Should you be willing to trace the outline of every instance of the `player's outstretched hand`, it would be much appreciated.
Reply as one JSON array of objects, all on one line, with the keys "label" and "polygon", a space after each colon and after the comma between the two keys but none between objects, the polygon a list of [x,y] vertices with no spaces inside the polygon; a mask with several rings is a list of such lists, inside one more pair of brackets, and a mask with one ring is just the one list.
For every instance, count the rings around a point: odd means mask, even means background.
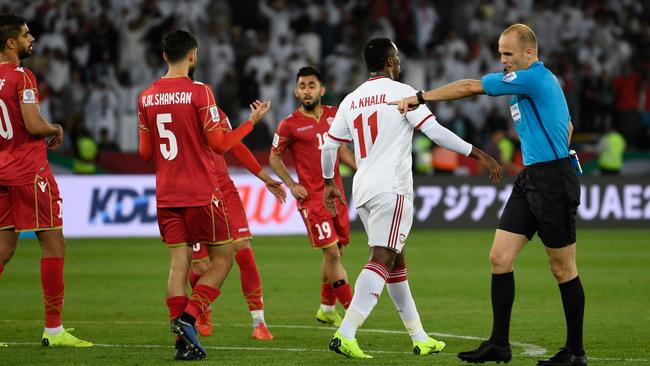
[{"label": "player's outstretched hand", "polygon": [[501,180],[503,173],[503,169],[499,163],[493,158],[481,150],[473,146],[471,151],[470,156],[478,161],[481,165],[484,168],[488,171],[490,179],[495,183],[497,183]]},{"label": "player's outstretched hand", "polygon": [[51,125],[55,130],[56,128],[56,132],[47,142],[47,146],[48,150],[54,150],[59,148],[62,142],[64,137],[63,130],[62,126],[58,124],[51,124]]},{"label": "player's outstretched hand", "polygon": [[324,192],[323,197],[323,202],[325,207],[333,216],[337,216],[336,202],[337,198],[341,204],[345,204],[342,198],[342,194],[338,188],[334,183],[332,179],[331,181],[326,180]]},{"label": "player's outstretched hand", "polygon": [[290,187],[290,190],[295,199],[300,202],[309,195],[306,189],[302,185],[298,184],[294,184],[294,185]]},{"label": "player's outstretched hand", "polygon": [[265,115],[270,109],[271,105],[271,101],[266,101],[262,102],[256,99],[250,106],[251,113],[250,114],[249,119],[254,125],[260,122]]},{"label": "player's outstretched hand", "polygon": [[391,105],[397,105],[398,107],[399,112],[404,115],[409,111],[416,109],[419,105],[418,101],[416,96],[412,96],[398,101],[391,101],[386,104]]}]

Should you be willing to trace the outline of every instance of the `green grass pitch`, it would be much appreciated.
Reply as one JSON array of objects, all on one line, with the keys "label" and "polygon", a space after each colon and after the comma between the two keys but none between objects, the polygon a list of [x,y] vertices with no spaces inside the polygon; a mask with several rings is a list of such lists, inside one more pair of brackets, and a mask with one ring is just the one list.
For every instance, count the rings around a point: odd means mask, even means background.
[{"label": "green grass pitch", "polygon": [[[276,339],[267,343],[251,340],[250,317],[240,290],[239,271],[235,265],[214,306],[215,334],[202,340],[209,353],[203,364],[236,365],[323,365],[338,364],[397,365],[461,365],[455,353],[474,348],[491,330],[490,281],[487,256],[493,230],[435,231],[413,231],[406,247],[409,280],[425,329],[436,338],[446,341],[447,347],[441,354],[423,357],[411,354],[410,340],[385,290],[376,308],[357,335],[361,347],[376,358],[369,360],[350,360],[326,350],[327,344],[335,329],[319,325],[314,318],[320,298],[320,253],[310,248],[305,237],[258,237],[252,242],[262,276],[267,322]],[[36,240],[21,240],[15,256],[0,278],[0,341],[10,345],[0,348],[0,365],[163,365],[173,363],[172,338],[169,331],[164,295],[169,262],[164,245],[155,239],[86,239],[68,241],[65,276],[66,286],[64,326],[77,328],[74,334],[98,344],[90,349],[48,349],[40,346],[43,314],[39,276],[39,248]],[[585,345],[592,365],[650,365],[650,230],[578,230],[578,266],[586,293]],[[549,271],[542,245],[536,238],[522,252],[515,266],[517,288],[511,328],[513,347],[512,365],[534,365],[540,353],[551,354],[564,344],[565,328],[559,291]],[[365,262],[368,252],[365,233],[352,233],[352,245],[345,251],[344,264],[352,283]]]}]

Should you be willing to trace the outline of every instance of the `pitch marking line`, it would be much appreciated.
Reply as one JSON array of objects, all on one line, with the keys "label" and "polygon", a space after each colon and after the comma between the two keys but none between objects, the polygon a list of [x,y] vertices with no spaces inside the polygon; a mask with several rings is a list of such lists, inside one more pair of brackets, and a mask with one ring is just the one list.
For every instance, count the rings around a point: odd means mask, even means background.
[{"label": "pitch marking line", "polygon": [[[286,352],[330,352],[326,349],[296,348],[252,347],[218,346],[205,346],[206,349],[223,350],[259,351]],[[522,348],[525,351],[519,355],[512,355],[515,357],[538,357],[545,356],[548,352],[545,348],[532,344],[517,342],[511,342],[511,344]],[[162,325],[167,323],[156,322],[134,321],[95,321],[89,320],[83,321],[79,320],[71,323],[84,324],[148,325]],[[120,347],[129,348],[174,348],[170,345],[148,344],[104,344],[96,343],[95,346],[105,348],[116,348]],[[325,326],[291,325],[274,324],[269,326],[269,328],[302,329],[333,330],[336,328]],[[590,360],[599,361],[642,362],[650,362],[650,359],[636,358],[618,358],[596,357],[589,357]],[[450,338],[473,340],[483,340],[484,338],[473,336],[451,334],[445,333],[429,332],[428,335]],[[390,334],[406,334],[405,331],[378,329],[369,329],[359,328],[359,332]],[[368,353],[383,354],[411,354],[411,352],[390,351],[380,350],[367,350]],[[252,327],[250,324],[234,323],[229,324],[221,323],[212,323],[216,326]],[[8,345],[41,345],[41,343],[31,342],[3,342]],[[43,320],[0,320],[5,323],[32,322],[41,323]],[[455,354],[445,353],[440,353],[439,355],[455,357]]]}]

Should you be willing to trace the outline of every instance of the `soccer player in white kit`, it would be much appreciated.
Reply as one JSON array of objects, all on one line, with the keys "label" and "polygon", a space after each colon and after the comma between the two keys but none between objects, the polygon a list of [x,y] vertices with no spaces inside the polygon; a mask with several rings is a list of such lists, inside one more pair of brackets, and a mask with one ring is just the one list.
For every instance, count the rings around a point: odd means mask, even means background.
[{"label": "soccer player in white kit", "polygon": [[355,338],[356,330],[361,326],[376,304],[385,284],[413,342],[413,353],[420,355],[438,353],[445,347],[445,343],[429,337],[423,328],[408,284],[405,262],[404,246],[411,227],[413,215],[413,181],[411,169],[411,157],[413,130],[418,129],[440,146],[476,159],[488,171],[492,180],[498,182],[502,174],[501,167],[496,161],[480,150],[466,142],[438,123],[432,113],[423,105],[404,116],[392,106],[387,105],[387,101],[396,100],[416,93],[412,87],[396,81],[400,72],[399,50],[390,39],[378,38],[370,41],[364,48],[364,58],[371,77],[342,101],[323,145],[321,159],[325,182],[324,205],[334,213],[334,201],[342,196],[333,181],[336,152],[340,144],[354,141],[356,162],[358,168],[353,181],[353,194],[354,202],[367,233],[371,250],[370,260],[366,263],[356,281],[354,296],[341,325],[330,342],[329,349],[352,358],[372,358],[360,349]]}]

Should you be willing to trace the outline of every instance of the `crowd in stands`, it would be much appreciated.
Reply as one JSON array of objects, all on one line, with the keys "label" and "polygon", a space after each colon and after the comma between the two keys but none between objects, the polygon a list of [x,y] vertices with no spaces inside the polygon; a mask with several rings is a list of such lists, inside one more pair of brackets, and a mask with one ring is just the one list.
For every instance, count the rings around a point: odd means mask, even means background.
[{"label": "crowd in stands", "polygon": [[[502,70],[496,43],[502,29],[513,23],[522,22],[531,26],[537,34],[541,60],[558,76],[570,106],[577,142],[595,142],[601,134],[613,128],[620,131],[631,149],[650,149],[650,8],[640,0],[585,0],[581,1],[487,0],[444,1],[418,0],[129,0],[0,0],[0,11],[13,11],[27,18],[29,27],[37,39],[34,55],[24,63],[35,72],[40,83],[41,109],[46,118],[63,124],[72,142],[76,136],[91,136],[103,146],[128,152],[137,150],[136,98],[139,92],[165,72],[160,45],[162,37],[169,29],[180,28],[193,32],[199,40],[199,65],[194,78],[212,84],[219,104],[234,123],[245,120],[249,103],[254,99],[271,100],[274,106],[264,122],[246,141],[251,148],[268,148],[277,123],[297,107],[293,92],[296,70],[307,64],[318,65],[324,73],[327,93],[322,102],[334,105],[368,77],[360,56],[364,43],[375,36],[392,38],[400,49],[402,61],[402,80],[418,89],[429,89],[462,78],[478,78],[484,73]],[[465,139],[481,147],[490,144],[495,131],[503,131],[514,140],[506,98],[490,98],[481,96],[455,103],[437,103],[430,106],[441,122]]]}]

